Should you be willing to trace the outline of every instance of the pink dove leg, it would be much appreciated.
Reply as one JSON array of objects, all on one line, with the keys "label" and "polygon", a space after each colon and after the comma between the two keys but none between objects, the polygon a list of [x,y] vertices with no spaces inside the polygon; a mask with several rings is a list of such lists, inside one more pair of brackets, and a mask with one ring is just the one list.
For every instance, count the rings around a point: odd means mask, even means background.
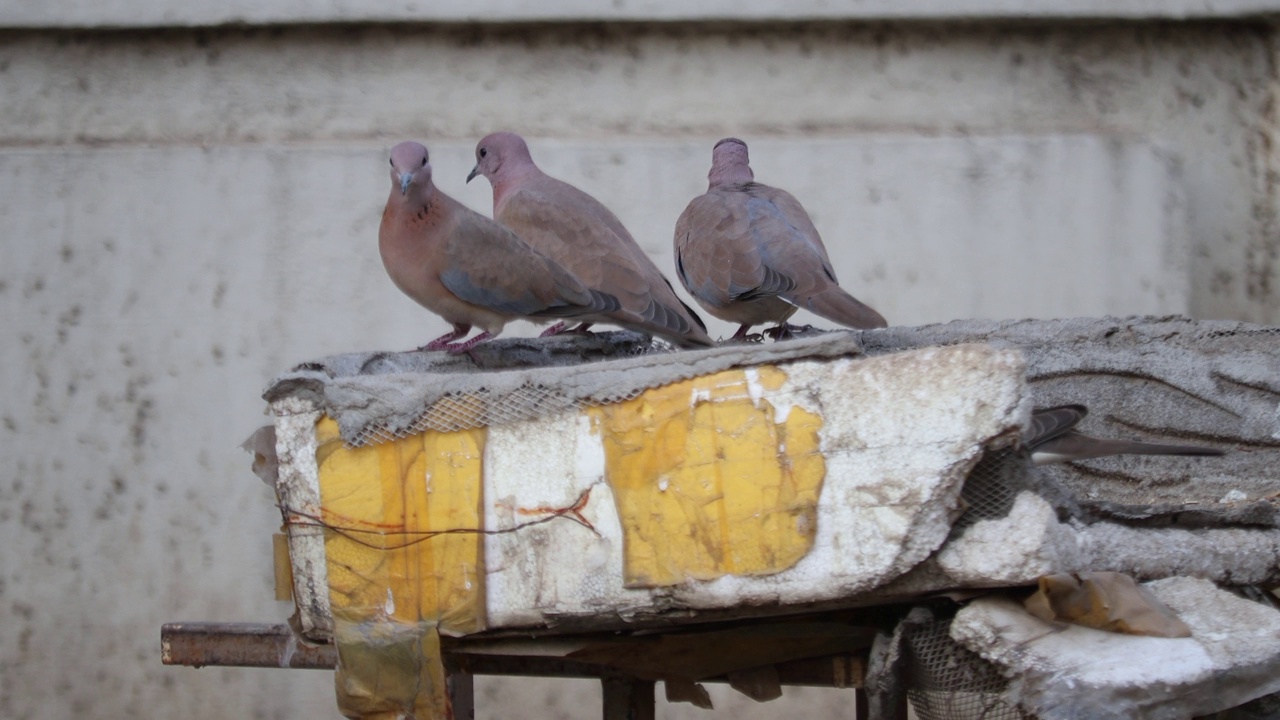
[{"label": "pink dove leg", "polygon": [[449,349],[451,342],[466,335],[470,330],[472,326],[466,324],[454,323],[452,331],[441,336],[418,348],[419,351],[425,350],[430,351]]},{"label": "pink dove leg", "polygon": [[466,353],[470,351],[475,346],[493,337],[490,332],[486,331],[466,341],[461,343],[446,344],[442,349],[446,350],[449,354],[454,355]]},{"label": "pink dove leg", "polygon": [[566,323],[562,321],[554,324],[542,332],[538,337],[547,337],[555,335],[568,333],[571,334],[587,334],[589,329],[593,323],[582,323],[575,327],[570,329]]}]

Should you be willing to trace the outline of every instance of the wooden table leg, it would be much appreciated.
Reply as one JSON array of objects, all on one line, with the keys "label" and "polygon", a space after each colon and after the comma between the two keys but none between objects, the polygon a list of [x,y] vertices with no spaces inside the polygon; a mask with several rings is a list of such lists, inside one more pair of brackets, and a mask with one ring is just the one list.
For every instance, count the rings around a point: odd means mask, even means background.
[{"label": "wooden table leg", "polygon": [[446,681],[453,712],[454,720],[474,720],[475,714],[474,689],[474,677],[471,673],[452,672],[447,675]]},{"label": "wooden table leg", "polygon": [[603,689],[603,720],[655,720],[655,682],[626,678],[604,678],[601,680]]},{"label": "wooden table leg", "polygon": [[858,687],[854,689],[855,711],[854,716],[855,720],[868,720],[869,716],[869,704],[867,694],[864,688]]}]

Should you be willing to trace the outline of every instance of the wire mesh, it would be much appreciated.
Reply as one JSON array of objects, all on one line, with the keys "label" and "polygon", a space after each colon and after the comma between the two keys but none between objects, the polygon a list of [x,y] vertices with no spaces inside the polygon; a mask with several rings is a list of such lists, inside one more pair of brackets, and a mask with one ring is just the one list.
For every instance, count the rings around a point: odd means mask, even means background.
[{"label": "wire mesh", "polygon": [[[485,390],[465,393],[448,393],[428,406],[416,420],[406,427],[394,430],[374,422],[362,428],[352,445],[357,446],[386,442],[433,430],[443,432],[450,432],[479,427],[502,425],[538,418],[551,414],[586,407],[586,402],[542,385],[524,385],[513,391],[500,394]],[[643,392],[643,388],[592,400],[594,405],[610,404],[632,399]]]},{"label": "wire mesh", "polygon": [[905,635],[907,657],[908,699],[920,720],[1033,720],[1034,716],[1028,715],[1004,700],[1003,694],[1009,683],[992,664],[954,641],[949,634],[951,619],[941,619],[912,626]]},{"label": "wire mesh", "polygon": [[961,530],[981,520],[1007,517],[1012,508],[1018,493],[1026,487],[1026,474],[1029,469],[1026,456],[1015,447],[1010,446],[988,450],[970,472],[960,494],[966,509],[952,526],[957,530]]},{"label": "wire mesh", "polygon": [[[363,426],[350,444],[356,447],[392,441],[427,431],[452,432],[474,428],[501,425],[533,419],[556,413],[583,408],[589,404],[597,405],[623,402],[637,396],[647,388],[628,388],[613,395],[606,394],[602,397],[593,397],[590,403],[549,386],[537,383],[528,383],[512,389],[506,387],[500,392],[482,388],[465,392],[449,392],[424,407],[415,420],[406,426],[393,428],[376,422]],[[624,357],[669,353],[672,345],[656,339],[642,345],[624,348],[617,356]],[[685,379],[678,374],[663,383]]]}]

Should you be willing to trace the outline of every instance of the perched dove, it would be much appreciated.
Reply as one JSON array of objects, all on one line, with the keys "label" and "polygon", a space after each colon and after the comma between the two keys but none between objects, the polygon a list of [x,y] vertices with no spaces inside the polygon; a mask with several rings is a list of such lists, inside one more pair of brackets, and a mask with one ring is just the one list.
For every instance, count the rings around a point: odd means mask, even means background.
[{"label": "perched dove", "polygon": [[1204,456],[1221,456],[1225,454],[1223,450],[1211,447],[1164,444],[1095,438],[1078,432],[1073,429],[1087,414],[1087,408],[1082,405],[1066,405],[1033,411],[1026,445],[1030,450],[1033,464],[1039,465],[1074,461],[1123,454]]},{"label": "perched dove", "polygon": [[674,239],[677,274],[687,290],[711,315],[741,325],[732,339],[743,339],[754,324],[778,323],[780,335],[785,332],[785,321],[800,307],[845,326],[862,329],[887,327],[884,317],[840,288],[822,240],[805,210],[793,196],[782,190],[754,182],[745,142],[729,137],[714,145],[708,191],[690,202],[677,222]]},{"label": "perched dove", "polygon": [[[616,310],[619,306],[616,297],[591,290],[561,266],[532,248],[509,230],[460,204],[434,186],[426,147],[413,141],[395,145],[390,158],[392,187],[381,222],[378,245],[385,268],[396,286],[412,299],[451,323],[454,330],[428,343],[423,349],[461,353],[499,334],[507,321],[519,318],[578,318]],[[466,342],[451,342],[465,336],[474,325],[484,331]]]},{"label": "perched dove", "polygon": [[[468,182],[480,173],[492,183],[495,219],[540,251],[564,266],[591,289],[617,296],[621,308],[587,318],[579,331],[596,322],[609,323],[651,334],[659,335],[683,346],[709,346],[713,344],[700,317],[677,297],[670,283],[611,211],[587,193],[543,173],[532,160],[526,141],[515,133],[501,132],[484,137],[476,147],[477,164],[468,177]],[[543,334],[558,332],[562,325]]]}]

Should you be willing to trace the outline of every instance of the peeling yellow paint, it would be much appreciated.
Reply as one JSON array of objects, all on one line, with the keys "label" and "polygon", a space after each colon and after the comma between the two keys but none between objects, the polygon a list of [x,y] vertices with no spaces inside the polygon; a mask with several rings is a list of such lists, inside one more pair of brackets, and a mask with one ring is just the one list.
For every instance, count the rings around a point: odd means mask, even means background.
[{"label": "peeling yellow paint", "polygon": [[[816,529],[816,508],[826,466],[819,449],[820,415],[793,407],[782,423],[776,422],[774,405],[758,397],[753,402],[746,370],[730,370],[649,390],[629,401],[590,409],[604,443],[607,481],[613,491],[624,533],[624,580],[629,587],[672,585],[689,579],[710,580],[727,574],[768,575],[790,568],[810,550]],[[759,386],[776,391],[786,379],[784,371],[768,367],[752,370]]]},{"label": "peeling yellow paint", "polygon": [[485,627],[482,489],[484,429],[444,433],[430,431],[390,442],[355,449],[344,446],[335,421],[324,417],[317,425],[317,458],[326,547],[330,599],[340,657],[363,659],[342,664],[337,681],[339,700],[351,716],[371,718],[403,710],[420,712],[429,708],[442,712],[447,705],[437,632],[470,633]]}]

